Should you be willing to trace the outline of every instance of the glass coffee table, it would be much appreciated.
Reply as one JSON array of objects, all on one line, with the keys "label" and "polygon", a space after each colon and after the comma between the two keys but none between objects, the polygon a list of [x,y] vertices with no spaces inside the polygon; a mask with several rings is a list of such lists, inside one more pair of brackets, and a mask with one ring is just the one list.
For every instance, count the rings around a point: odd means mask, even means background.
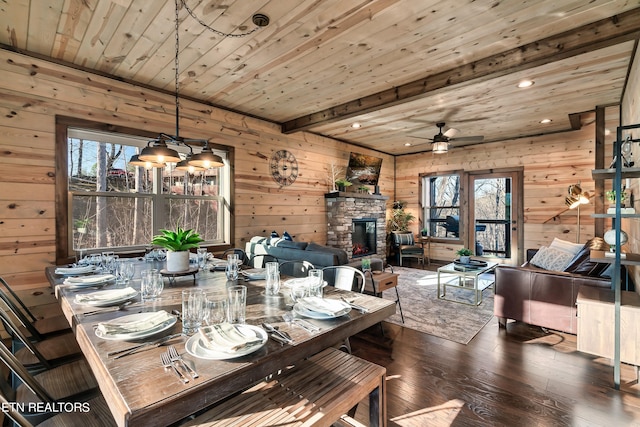
[{"label": "glass coffee table", "polygon": [[[493,284],[493,280],[479,277],[485,273],[491,272],[499,264],[495,263],[476,260],[471,260],[470,264],[451,263],[443,266],[437,269],[438,276],[437,295],[438,299],[444,299],[450,301],[472,305],[478,305],[482,303],[482,291]],[[474,292],[475,296],[473,304],[459,300],[446,298],[446,290],[447,286],[470,290]],[[441,275],[448,275],[444,279]]]}]

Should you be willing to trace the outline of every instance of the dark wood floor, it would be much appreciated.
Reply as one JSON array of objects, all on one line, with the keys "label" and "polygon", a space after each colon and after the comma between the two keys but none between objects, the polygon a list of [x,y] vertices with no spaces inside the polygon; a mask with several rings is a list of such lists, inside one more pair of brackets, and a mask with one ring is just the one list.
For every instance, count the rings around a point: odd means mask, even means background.
[{"label": "dark wood floor", "polygon": [[[613,370],[610,360],[578,352],[576,348],[576,336],[542,329],[518,322],[509,322],[506,329],[499,329],[497,319],[493,318],[467,346],[388,323],[383,323],[384,338],[379,327],[374,327],[351,338],[353,354],[387,368],[387,410],[390,427],[404,426],[640,426],[640,386],[637,381],[635,368],[622,364],[622,386],[620,392],[613,388]],[[358,410],[358,419],[365,419],[366,407]]]}]

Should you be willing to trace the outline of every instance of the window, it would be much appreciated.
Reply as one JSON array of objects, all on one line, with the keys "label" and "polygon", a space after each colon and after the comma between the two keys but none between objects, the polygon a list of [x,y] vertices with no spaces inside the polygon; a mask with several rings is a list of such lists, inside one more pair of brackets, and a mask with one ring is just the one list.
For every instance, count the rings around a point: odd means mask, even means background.
[{"label": "window", "polygon": [[423,206],[422,219],[423,227],[428,228],[428,234],[433,237],[459,239],[461,227],[460,203],[461,185],[461,174],[455,174],[422,176],[422,195]]},{"label": "window", "polygon": [[[224,244],[230,242],[230,173],[228,152],[221,149],[213,150],[225,160],[225,167],[192,173],[175,169],[175,164],[169,164],[164,168],[147,168],[129,164],[130,158],[146,146],[149,138],[133,135],[72,126],[66,126],[65,156],[66,160],[65,183],[68,207],[64,212],[66,227],[66,257],[72,256],[76,250],[99,248],[144,248],[162,228],[174,229],[178,223],[182,228],[194,228],[209,245]],[[185,146],[170,146],[184,156],[189,153],[189,148]],[[58,255],[65,250],[58,247]]]}]

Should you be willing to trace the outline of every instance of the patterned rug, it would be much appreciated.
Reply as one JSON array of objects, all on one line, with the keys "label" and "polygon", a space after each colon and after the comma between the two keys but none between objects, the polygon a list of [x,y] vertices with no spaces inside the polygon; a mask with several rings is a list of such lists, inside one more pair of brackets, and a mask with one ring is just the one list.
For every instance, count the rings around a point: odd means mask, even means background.
[{"label": "patterned rug", "polygon": [[[394,273],[399,274],[398,283],[401,304],[405,320],[403,325],[399,310],[386,321],[462,344],[468,344],[473,338],[493,317],[493,288],[489,287],[483,291],[482,303],[478,306],[468,305],[441,299],[437,299],[437,273],[429,271],[404,267],[394,267]],[[470,290],[447,287],[447,298],[459,301],[473,302],[474,292]],[[395,291],[391,289],[383,293],[383,298],[395,301],[396,297]],[[480,276],[485,280],[493,280],[493,276],[489,274]]]}]

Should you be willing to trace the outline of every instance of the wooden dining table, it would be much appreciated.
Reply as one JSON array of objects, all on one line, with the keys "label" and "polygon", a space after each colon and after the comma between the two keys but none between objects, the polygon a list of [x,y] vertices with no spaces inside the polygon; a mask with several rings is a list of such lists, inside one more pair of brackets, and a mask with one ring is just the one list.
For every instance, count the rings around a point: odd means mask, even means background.
[{"label": "wooden dining table", "polygon": [[[162,426],[169,425],[250,387],[271,374],[343,341],[347,338],[395,314],[395,303],[381,298],[338,289],[328,286],[324,288],[324,297],[336,299],[344,297],[367,309],[366,313],[353,309],[344,316],[328,319],[306,319],[321,329],[316,332],[309,332],[294,323],[286,323],[282,316],[293,308],[287,288],[283,286],[277,296],[266,295],[264,280],[244,281],[228,281],[224,272],[201,271],[196,276],[195,285],[191,278],[176,278],[170,287],[168,278],[164,279],[165,287],[158,300],[142,302],[139,295],[133,303],[121,309],[114,307],[101,309],[97,314],[83,315],[97,308],[76,303],[76,294],[96,291],[92,289],[73,290],[63,284],[64,277],[55,274],[55,267],[48,267],[46,274],[56,293],[64,314],[72,327],[79,345],[89,364],[118,426]],[[234,284],[247,285],[246,324],[260,326],[264,321],[290,334],[293,344],[283,344],[270,339],[259,350],[244,356],[222,360],[210,360],[193,357],[185,351],[186,336],[180,336],[169,341],[200,376],[183,384],[173,372],[165,370],[159,356],[168,349],[164,346],[149,347],[142,351],[117,359],[106,353],[128,348],[140,341],[121,341],[100,339],[94,332],[98,324],[128,314],[164,310],[170,313],[181,310],[181,290],[196,286],[208,292],[221,291]],[[162,267],[145,261],[136,261],[136,277],[127,285],[140,290],[139,270]],[[173,327],[150,339],[182,332],[182,326],[179,318]],[[111,284],[104,289],[126,286],[123,284]]]}]

